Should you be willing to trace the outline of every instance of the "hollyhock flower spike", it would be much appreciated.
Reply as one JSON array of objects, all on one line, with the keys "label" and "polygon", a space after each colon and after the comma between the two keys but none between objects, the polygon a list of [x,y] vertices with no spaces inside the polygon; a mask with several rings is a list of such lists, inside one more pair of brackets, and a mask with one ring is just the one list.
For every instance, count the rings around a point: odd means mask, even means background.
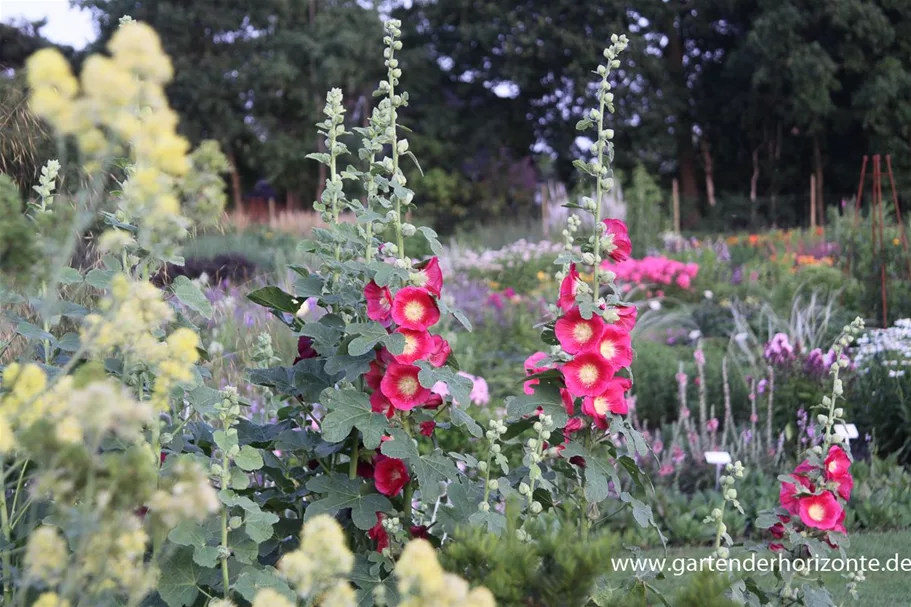
[{"label": "hollyhock flower spike", "polygon": [[434,341],[432,336],[426,331],[413,330],[401,328],[394,331],[404,336],[405,340],[405,346],[401,355],[394,355],[396,363],[406,364],[410,364],[418,360],[424,360],[432,356],[434,352]]},{"label": "hollyhock flower spike", "polygon": [[602,238],[604,254],[611,258],[614,262],[622,262],[629,258],[632,249],[627,227],[623,221],[615,219],[604,219],[602,223],[606,226],[606,230]]},{"label": "hollyhock flower spike", "polygon": [[416,286],[425,288],[436,297],[440,297],[443,284],[443,277],[438,258],[434,255],[431,259],[419,266],[419,271],[413,275],[412,280]]},{"label": "hollyhock flower spike", "polygon": [[613,367],[617,369],[627,367],[632,363],[633,357],[633,351],[631,347],[631,342],[629,334],[616,325],[606,325],[600,338],[591,345],[592,350],[597,352]]},{"label": "hollyhock flower spike", "polygon": [[561,283],[558,302],[558,306],[565,312],[569,310],[576,305],[576,296],[581,279],[574,263],[570,263],[569,270],[567,275]]},{"label": "hollyhock flower spike", "polygon": [[561,346],[567,353],[574,354],[594,345],[598,342],[605,328],[604,320],[598,315],[594,314],[588,319],[583,318],[578,307],[574,307],[555,323],[555,334]]},{"label": "hollyhock flower spike", "polygon": [[391,315],[393,299],[390,290],[386,287],[380,287],[374,281],[370,281],[364,288],[365,297],[367,302],[367,314],[370,319],[384,324],[388,324]]},{"label": "hollyhock flower spike", "polygon": [[401,460],[380,455],[377,458],[374,464],[374,480],[377,490],[381,493],[387,496],[394,496],[399,494],[410,479],[405,463]]},{"label": "hollyhock flower spike", "polygon": [[431,395],[430,390],[422,386],[418,380],[419,368],[412,365],[406,365],[393,362],[389,365],[381,382],[381,391],[389,400],[396,409],[406,411],[425,404]]},{"label": "hollyhock flower spike", "polygon": [[585,352],[578,355],[571,361],[565,364],[561,369],[565,381],[566,387],[573,396],[597,396],[604,392],[614,374],[615,370],[600,354],[593,352]]},{"label": "hollyhock flower spike", "polygon": [[823,530],[834,530],[844,512],[842,507],[831,492],[826,491],[819,495],[807,496],[799,499],[799,515],[801,520],[806,526]]},{"label": "hollyhock flower spike", "polygon": [[427,289],[416,287],[404,287],[397,292],[393,300],[391,316],[393,320],[401,327],[414,330],[426,330],[440,320],[440,312],[435,300]]}]

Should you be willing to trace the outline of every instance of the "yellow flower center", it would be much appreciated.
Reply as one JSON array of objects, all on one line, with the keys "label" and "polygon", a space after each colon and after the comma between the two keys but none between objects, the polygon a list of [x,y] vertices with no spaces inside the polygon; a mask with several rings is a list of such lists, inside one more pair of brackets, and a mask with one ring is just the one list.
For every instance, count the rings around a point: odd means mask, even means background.
[{"label": "yellow flower center", "polygon": [[609,403],[607,399],[599,396],[593,399],[594,408],[597,413],[602,416],[606,415],[609,410]]},{"label": "yellow flower center", "polygon": [[828,469],[828,471],[833,474],[837,473],[838,469],[838,463],[837,461],[833,461],[829,464]]},{"label": "yellow flower center", "polygon": [[403,355],[410,355],[416,352],[418,346],[416,337],[412,335],[405,335],[405,346],[403,351]]},{"label": "yellow flower center", "polygon": [[407,397],[411,397],[415,395],[419,387],[417,380],[412,375],[399,379],[398,384],[398,388],[401,394]]},{"label": "yellow flower center", "polygon": [[590,340],[593,335],[593,331],[589,324],[584,322],[578,322],[573,329],[573,336],[577,343],[584,344]]},{"label": "yellow flower center", "polygon": [[597,366],[591,363],[581,365],[578,376],[581,383],[586,386],[591,386],[596,382],[599,376],[599,372]]},{"label": "yellow flower center", "polygon": [[424,306],[418,301],[410,301],[405,305],[404,314],[406,319],[412,322],[418,322],[424,317]]},{"label": "yellow flower center", "polygon": [[610,360],[616,355],[617,351],[616,345],[612,340],[608,339],[603,339],[600,345],[600,353],[605,359]]},{"label": "yellow flower center", "polygon": [[812,520],[817,522],[822,521],[825,517],[826,513],[824,507],[818,504],[812,504],[808,509],[808,515]]}]

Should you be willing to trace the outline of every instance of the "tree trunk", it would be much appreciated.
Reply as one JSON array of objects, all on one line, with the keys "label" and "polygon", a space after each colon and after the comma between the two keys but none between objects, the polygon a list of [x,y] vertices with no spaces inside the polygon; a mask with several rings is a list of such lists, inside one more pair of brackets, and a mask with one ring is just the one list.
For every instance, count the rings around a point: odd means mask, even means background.
[{"label": "tree trunk", "polygon": [[778,182],[778,168],[780,159],[782,142],[782,126],[779,121],[776,126],[776,134],[774,140],[769,141],[769,158],[771,167],[769,178],[770,213],[773,228],[777,223],[777,204]]},{"label": "tree trunk", "polygon": [[710,147],[707,136],[705,133],[701,140],[701,148],[705,169],[706,192],[707,194],[708,204],[713,208],[716,204],[713,174],[713,165]]},{"label": "tree trunk", "polygon": [[684,44],[680,22],[682,16],[675,11],[667,15],[664,28],[668,39],[664,54],[667,68],[676,91],[678,100],[675,118],[675,134],[681,195],[685,204],[689,205],[684,216],[684,221],[687,227],[693,227],[698,224],[700,217],[698,205],[699,192],[696,156],[692,140],[693,123],[689,114],[689,92],[686,82],[685,68],[683,63],[684,53]]},{"label": "tree trunk", "polygon": [[[322,194],[324,190],[327,177],[327,168],[325,164],[319,163],[315,200],[320,201]],[[309,0],[309,22],[311,27],[315,27],[315,23],[317,8],[317,0]],[[322,100],[319,94],[315,94],[313,103],[317,113],[317,117],[320,117],[322,112]],[[316,80],[316,67],[314,59],[311,57],[310,66],[310,80],[311,84],[315,84]],[[325,152],[325,145],[322,136],[317,132],[317,150],[320,154]]]},{"label": "tree trunk", "polygon": [[751,216],[751,227],[755,227],[757,218],[757,196],[758,182],[760,174],[759,151],[758,145],[753,151],[752,156],[753,173],[751,177],[750,188]]},{"label": "tree trunk", "polygon": [[823,196],[823,176],[824,172],[818,135],[814,135],[813,142],[813,148],[815,172],[816,200],[817,209],[820,209],[820,224],[824,223],[823,219],[825,206]]},{"label": "tree trunk", "polygon": [[230,149],[229,155],[231,178],[232,194],[235,212],[244,213],[243,203],[243,199],[241,181],[234,152]]}]

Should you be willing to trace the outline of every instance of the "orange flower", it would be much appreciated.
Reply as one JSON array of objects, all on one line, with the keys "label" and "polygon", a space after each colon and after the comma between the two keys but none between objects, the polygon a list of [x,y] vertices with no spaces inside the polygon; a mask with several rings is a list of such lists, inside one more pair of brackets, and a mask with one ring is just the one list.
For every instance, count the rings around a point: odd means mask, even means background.
[{"label": "orange flower", "polygon": [[739,237],[737,236],[731,236],[727,237],[726,241],[728,245],[737,245],[739,242]]},{"label": "orange flower", "polygon": [[823,236],[824,234],[824,228],[818,225],[815,229],[815,235],[818,236]]},{"label": "orange flower", "polygon": [[759,236],[755,234],[750,234],[748,238],[748,243],[749,241],[750,246],[754,246],[758,245],[759,241]]}]

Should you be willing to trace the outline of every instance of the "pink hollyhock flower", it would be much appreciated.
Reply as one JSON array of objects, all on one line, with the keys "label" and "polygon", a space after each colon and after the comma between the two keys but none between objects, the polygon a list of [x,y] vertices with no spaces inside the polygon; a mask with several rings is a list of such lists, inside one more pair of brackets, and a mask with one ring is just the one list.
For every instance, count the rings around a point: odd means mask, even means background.
[{"label": "pink hollyhock flower", "polygon": [[438,335],[433,335],[433,351],[428,360],[434,367],[440,367],[445,364],[452,351],[448,341]]},{"label": "pink hollyhock flower", "polygon": [[674,468],[671,464],[667,464],[660,467],[658,473],[662,477],[666,477],[674,473]]},{"label": "pink hollyhock flower", "polygon": [[[533,375],[542,372],[552,367],[548,366],[540,366],[538,363],[548,356],[543,352],[536,352],[527,358],[524,364],[524,367],[527,375]],[[534,394],[534,387],[541,382],[537,379],[533,379],[524,382],[524,392],[529,395]]]},{"label": "pink hollyhock flower", "polygon": [[710,418],[706,423],[706,429],[710,432],[714,432],[718,430],[719,424],[719,420],[716,418]]},{"label": "pink hollyhock flower", "polygon": [[[799,501],[797,495],[798,488],[794,483],[782,482],[779,495],[780,505],[792,514],[797,514],[799,509]],[[815,490],[811,482],[806,477],[796,474],[792,474],[792,477],[796,478],[800,485],[811,492]]]},{"label": "pink hollyhock flower", "polygon": [[600,354],[593,352],[585,352],[578,355],[571,361],[565,364],[561,369],[567,388],[573,396],[597,396],[604,392],[614,374],[615,370]]},{"label": "pink hollyhock flower", "polygon": [[704,353],[701,349],[697,349],[694,353],[694,359],[697,364],[701,365],[705,365],[705,357]]},{"label": "pink hollyhock flower", "polygon": [[435,256],[419,266],[419,270],[414,277],[416,286],[425,288],[436,297],[440,297],[443,284],[443,276],[440,267],[438,258]]},{"label": "pink hollyhock flower", "polygon": [[405,340],[405,346],[402,354],[398,355],[394,355],[396,362],[403,364],[410,364],[418,360],[423,360],[428,358],[434,353],[434,341],[432,336],[426,331],[422,331],[399,328],[395,332],[404,336]]},{"label": "pink hollyhock flower", "polygon": [[785,549],[784,545],[779,543],[770,543],[768,547],[771,551],[776,552],[783,552]]},{"label": "pink hollyhock flower", "polygon": [[630,257],[632,244],[629,238],[627,226],[623,221],[615,219],[604,219],[602,223],[606,226],[606,230],[602,239],[604,253],[616,262],[622,262]]},{"label": "pink hollyhock flower", "polygon": [[633,358],[633,352],[631,346],[630,335],[619,327],[614,325],[606,325],[601,336],[596,343],[593,344],[593,350],[597,352],[613,367],[617,369],[629,366],[632,362]]},{"label": "pink hollyhock flower", "polygon": [[298,341],[298,355],[294,360],[292,364],[295,365],[301,360],[314,358],[318,356],[318,354],[313,347],[313,342],[311,337],[307,336],[301,336]]},{"label": "pink hollyhock flower", "polygon": [[389,418],[391,418],[394,414],[395,409],[389,399],[385,397],[380,390],[375,390],[370,397],[371,408],[373,412],[382,414]]},{"label": "pink hollyhock flower", "polygon": [[485,379],[478,376],[472,376],[464,374],[472,379],[473,385],[470,395],[470,399],[473,405],[484,406],[488,404],[490,400],[489,387]]},{"label": "pink hollyhock flower", "polygon": [[688,289],[691,285],[691,279],[689,275],[685,274],[679,274],[676,280],[676,284],[683,289]]},{"label": "pink hollyhock flower", "polygon": [[613,323],[615,326],[628,333],[631,332],[634,327],[637,320],[637,307],[633,305],[626,306],[624,305],[614,307],[614,312],[619,318]]},{"label": "pink hollyhock flower", "polygon": [[442,405],[443,401],[442,396],[437,394],[431,393],[428,399],[421,407],[427,409],[435,409]]},{"label": "pink hollyhock flower", "polygon": [[569,272],[561,283],[558,305],[564,312],[569,310],[576,305],[576,296],[581,279],[574,263],[570,263]]},{"label": "pink hollyhock flower", "polygon": [[583,318],[578,307],[574,307],[555,323],[555,335],[563,349],[568,353],[573,354],[580,352],[587,347],[596,343],[603,333],[605,326],[604,320],[598,315],[594,314],[588,319]]},{"label": "pink hollyhock flower", "polygon": [[835,480],[840,480],[846,477],[850,477],[850,467],[851,463],[849,458],[843,449],[836,445],[831,446],[824,463],[825,469],[825,478],[830,481]]},{"label": "pink hollyhock flower", "polygon": [[387,532],[383,526],[382,523],[384,515],[380,513],[376,513],[377,519],[377,524],[367,532],[369,538],[377,542],[377,552],[382,553],[389,545],[389,537]]},{"label": "pink hollyhock flower", "polygon": [[565,433],[570,434],[577,432],[581,430],[585,427],[585,423],[580,417],[574,417],[569,419],[565,425],[564,429]]},{"label": "pink hollyhock flower", "polygon": [[851,493],[853,489],[853,477],[849,474],[833,480],[837,485],[836,491],[843,500],[848,501],[850,498]]},{"label": "pink hollyhock flower", "polygon": [[846,512],[843,508],[840,516],[832,530],[843,534],[847,533],[846,529],[844,525],[844,521],[846,516]]},{"label": "pink hollyhock flower", "polygon": [[426,330],[440,320],[440,314],[438,306],[428,290],[417,287],[404,287],[397,292],[393,300],[391,315],[394,321],[401,327],[414,330]]},{"label": "pink hollyhock flower", "polygon": [[377,490],[381,493],[387,496],[394,496],[400,493],[410,479],[405,463],[401,460],[380,455],[374,462],[374,480]]},{"label": "pink hollyhock flower", "polygon": [[393,362],[389,365],[381,382],[381,391],[390,401],[397,410],[410,410],[425,403],[431,395],[431,391],[422,386],[418,380],[419,368],[412,365],[406,365]]},{"label": "pink hollyhock flower", "polygon": [[420,434],[424,436],[432,436],[433,433],[436,426],[436,422],[431,420],[420,422]]},{"label": "pink hollyhock flower", "polygon": [[831,492],[826,491],[819,495],[803,497],[799,499],[799,515],[801,520],[806,526],[823,530],[833,530],[838,525],[839,519],[843,513],[842,507]]},{"label": "pink hollyhock flower", "polygon": [[393,299],[390,290],[386,287],[380,287],[374,281],[370,281],[364,288],[364,292],[367,303],[367,314],[370,319],[384,324],[388,323],[391,314]]},{"label": "pink hollyhock flower", "polygon": [[631,387],[631,382],[628,378],[620,377],[610,379],[604,391],[597,396],[588,396],[583,401],[582,412],[594,418],[604,420],[608,412],[620,415],[628,414],[628,404],[625,394]]}]

